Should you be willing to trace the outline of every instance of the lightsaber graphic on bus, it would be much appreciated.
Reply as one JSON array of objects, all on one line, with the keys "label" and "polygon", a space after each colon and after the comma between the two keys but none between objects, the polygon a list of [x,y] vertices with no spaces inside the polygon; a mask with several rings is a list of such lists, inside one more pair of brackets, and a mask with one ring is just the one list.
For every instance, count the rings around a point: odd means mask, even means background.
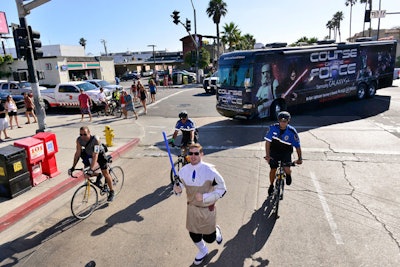
[{"label": "lightsaber graphic on bus", "polygon": [[284,94],[281,95],[283,96],[281,97],[286,98],[287,95],[290,94],[293,89],[297,86],[300,81],[305,75],[308,71],[308,69],[305,69],[303,72],[294,82]]}]

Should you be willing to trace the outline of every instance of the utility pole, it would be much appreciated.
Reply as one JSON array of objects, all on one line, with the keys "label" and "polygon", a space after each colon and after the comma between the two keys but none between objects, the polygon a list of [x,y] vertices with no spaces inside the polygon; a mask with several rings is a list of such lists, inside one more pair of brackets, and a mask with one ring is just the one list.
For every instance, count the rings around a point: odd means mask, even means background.
[{"label": "utility pole", "polygon": [[28,43],[28,50],[27,48],[26,58],[29,76],[29,83],[30,81],[34,99],[34,103],[36,107],[39,107],[35,110],[37,116],[39,129],[36,130],[36,132],[43,132],[48,131],[45,121],[46,115],[42,102],[40,101],[41,97],[38,80],[34,63],[33,45],[35,45],[31,43],[30,33],[28,29],[28,25],[25,16],[29,14],[32,9],[37,7],[51,0],[38,0],[32,1],[24,5],[22,0],[16,0],[16,3],[19,16],[20,23],[20,27],[27,30],[26,31],[28,35],[27,41]]},{"label": "utility pole", "polygon": [[156,71],[156,63],[155,56],[155,52],[154,48],[157,46],[153,44],[152,45],[148,45],[148,47],[152,47],[153,53],[153,64],[154,62],[153,73],[157,72]]},{"label": "utility pole", "polygon": [[198,38],[197,33],[196,12],[195,8],[193,4],[193,1],[191,0],[192,7],[194,12],[194,23],[195,35],[195,39],[194,37],[196,44],[195,46],[196,50],[196,67],[195,65],[196,71],[196,80],[198,84],[199,82],[199,49]]}]

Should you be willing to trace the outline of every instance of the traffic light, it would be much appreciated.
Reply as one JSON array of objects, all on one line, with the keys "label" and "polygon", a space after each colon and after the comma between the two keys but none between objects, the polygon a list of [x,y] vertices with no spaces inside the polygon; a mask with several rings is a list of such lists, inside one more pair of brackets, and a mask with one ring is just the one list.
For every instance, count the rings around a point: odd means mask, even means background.
[{"label": "traffic light", "polygon": [[189,33],[191,30],[191,21],[187,19],[186,20],[186,29]]},{"label": "traffic light", "polygon": [[17,58],[21,59],[22,57],[26,57],[28,49],[28,37],[26,28],[22,28],[20,27],[14,29],[13,32],[14,39]]},{"label": "traffic light", "polygon": [[36,60],[43,57],[43,52],[40,48],[42,47],[42,44],[39,38],[40,38],[40,32],[32,30],[31,26],[28,26],[30,38],[34,59]]},{"label": "traffic light", "polygon": [[172,16],[174,20],[173,22],[176,24],[178,24],[180,22],[179,18],[180,18],[179,14],[180,12],[175,10],[174,12],[173,10],[173,14]]}]

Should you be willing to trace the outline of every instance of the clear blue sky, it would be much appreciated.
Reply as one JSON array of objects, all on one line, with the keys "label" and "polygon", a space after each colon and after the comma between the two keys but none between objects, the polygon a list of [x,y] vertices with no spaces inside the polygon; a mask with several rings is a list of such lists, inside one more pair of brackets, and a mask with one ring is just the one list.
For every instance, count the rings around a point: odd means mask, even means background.
[{"label": "clear blue sky", "polygon": [[[52,0],[34,9],[27,17],[28,24],[41,33],[41,40],[44,45],[52,44],[79,45],[79,39],[83,36],[87,41],[86,53],[97,55],[104,51],[104,47],[100,40],[105,39],[108,52],[118,52],[151,50],[150,44],[156,45],[156,50],[178,51],[182,50],[180,39],[187,34],[182,25],[175,25],[170,16],[174,10],[180,11],[181,22],[187,18],[192,21],[192,30],[194,34],[193,9],[190,0],[63,0]],[[307,0],[303,1],[289,0],[270,1],[260,0],[241,1],[237,0],[225,0],[228,11],[227,15],[221,18],[220,31],[225,23],[234,22],[243,34],[252,34],[258,43],[284,42],[291,43],[304,36],[322,39],[329,34],[325,25],[337,11],[342,11],[345,17],[341,25],[342,41],[349,37],[350,8],[345,6],[345,0]],[[197,23],[197,33],[204,35],[216,35],[216,26],[207,15],[208,0],[192,0],[196,11]],[[8,24],[19,23],[15,0],[0,0],[0,11],[6,12]],[[353,7],[352,34],[362,31],[365,5],[358,3]],[[400,26],[400,14],[386,16],[381,20],[380,27],[382,29]],[[390,12],[400,12],[400,0],[381,0],[381,9]],[[373,0],[373,10],[377,10],[379,6],[379,0]],[[14,47],[12,39],[5,42],[6,47]],[[378,19],[373,19],[372,26],[375,30],[378,26]]]}]

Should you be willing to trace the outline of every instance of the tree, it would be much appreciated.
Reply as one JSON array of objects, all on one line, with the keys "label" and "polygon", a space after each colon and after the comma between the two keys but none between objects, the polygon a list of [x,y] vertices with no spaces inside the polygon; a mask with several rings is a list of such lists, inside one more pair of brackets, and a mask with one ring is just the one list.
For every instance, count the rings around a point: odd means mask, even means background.
[{"label": "tree", "polygon": [[343,12],[339,11],[335,13],[332,20],[333,20],[333,24],[335,28],[335,41],[336,39],[336,30],[339,36],[339,42],[341,42],[341,38],[340,25],[341,22],[344,18]]},{"label": "tree", "polygon": [[239,42],[241,38],[241,32],[238,28],[238,27],[234,22],[230,22],[229,24],[226,23],[223,28],[224,28],[222,39],[223,43],[228,45],[228,49],[231,51],[236,49]]},{"label": "tree", "polygon": [[206,10],[207,16],[212,17],[213,21],[216,25],[217,39],[217,58],[219,57],[220,47],[220,36],[219,27],[221,16],[225,16],[227,13],[227,5],[224,1],[220,0],[210,0],[208,7]]},{"label": "tree", "polygon": [[351,32],[352,16],[352,6],[356,4],[357,2],[357,0],[346,0],[345,3],[346,6],[349,6],[350,4],[350,19],[349,34],[349,40],[352,37]]},{"label": "tree", "polygon": [[84,47],[84,50],[86,48],[86,44],[87,40],[82,37],[81,39],[80,37],[79,44]]},{"label": "tree", "polygon": [[13,62],[13,57],[10,55],[8,54],[3,57],[4,56],[0,56],[0,78],[4,77],[8,77],[11,76],[11,67],[10,70],[2,70],[4,69],[3,65],[4,66]]},{"label": "tree", "polygon": [[237,48],[237,49],[244,50],[249,50],[253,49],[256,41],[254,38],[254,36],[250,34],[246,34],[242,36],[241,36],[238,43]]},{"label": "tree", "polygon": [[326,29],[327,27],[329,31],[329,38],[327,39],[331,39],[331,32],[334,28],[334,25],[333,20],[329,20],[326,25]]},{"label": "tree", "polygon": [[[202,47],[199,51],[199,56],[198,67],[204,69],[202,68],[206,68],[209,65],[210,61],[210,54],[206,49]],[[196,54],[195,50],[193,50],[185,55],[184,60],[185,64],[189,67],[191,67],[195,66],[196,62]]]}]

